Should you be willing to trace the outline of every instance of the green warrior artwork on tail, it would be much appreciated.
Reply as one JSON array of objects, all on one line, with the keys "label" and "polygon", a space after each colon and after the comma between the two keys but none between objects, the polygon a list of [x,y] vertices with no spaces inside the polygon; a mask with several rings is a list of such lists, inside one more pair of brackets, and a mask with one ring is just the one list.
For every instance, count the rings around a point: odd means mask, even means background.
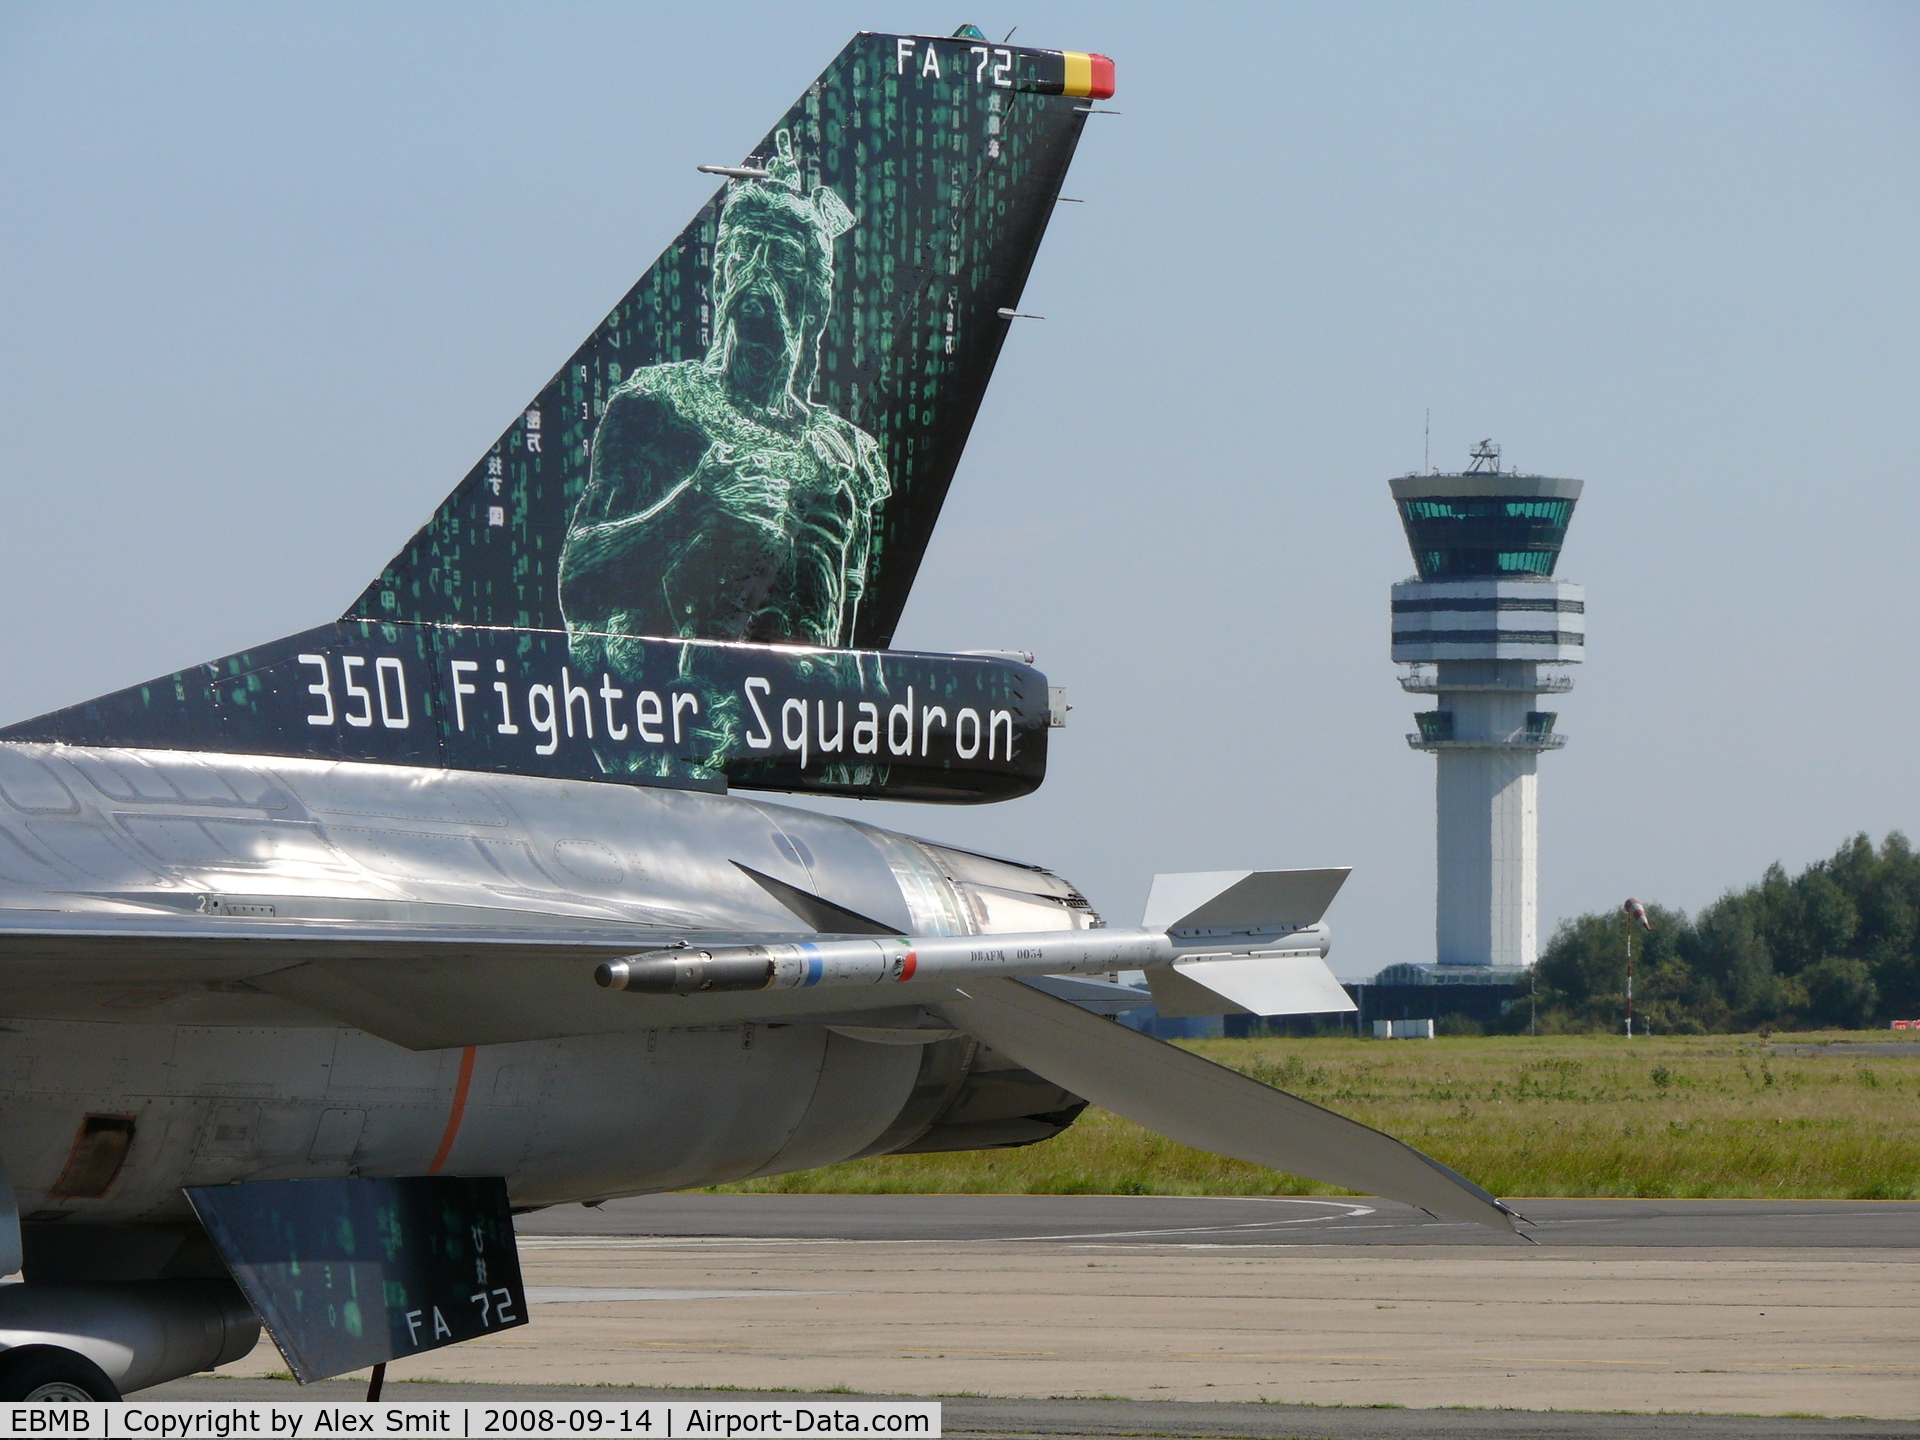
[{"label": "green warrior artwork on tail", "polygon": [[766,178],[734,181],[720,215],[709,284],[713,334],[705,358],[642,367],[611,391],[593,439],[588,485],[572,517],[560,561],[560,595],[577,654],[605,636],[609,667],[624,674],[617,636],[727,637],[830,647],[849,644],[866,582],[876,510],[890,493],[884,458],[876,438],[815,400],[814,384],[835,286],[835,241],[857,221],[831,187],[805,187],[788,130],[781,130]]},{"label": "green warrior artwork on tail", "polygon": [[[212,728],[234,749],[712,788],[732,786],[973,802],[1028,792],[1043,776],[1050,711],[1044,675],[1007,657],[917,655],[890,648],[910,591],[1056,201],[1093,100],[1112,94],[1112,63],[1092,54],[995,46],[971,26],[950,37],[859,34],[737,164],[703,166],[730,177],[528,403],[339,621],[10,728],[10,737],[137,745],[203,744]],[[518,181],[500,203],[526,203]]]},{"label": "green warrior artwork on tail", "polygon": [[687,227],[537,395],[348,613],[355,620],[560,630],[586,662],[604,656],[631,679],[629,638],[885,649],[891,640],[1086,118],[1065,53],[988,46],[973,37],[858,36],[773,127]]}]

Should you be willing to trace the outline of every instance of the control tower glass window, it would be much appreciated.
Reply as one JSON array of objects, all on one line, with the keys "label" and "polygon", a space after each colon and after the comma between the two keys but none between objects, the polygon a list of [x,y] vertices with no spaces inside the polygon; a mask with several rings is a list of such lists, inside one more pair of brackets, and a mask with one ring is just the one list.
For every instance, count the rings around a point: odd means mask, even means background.
[{"label": "control tower glass window", "polygon": [[1505,574],[1551,576],[1576,502],[1562,498],[1476,496],[1409,499],[1398,503],[1403,523],[1422,579]]}]

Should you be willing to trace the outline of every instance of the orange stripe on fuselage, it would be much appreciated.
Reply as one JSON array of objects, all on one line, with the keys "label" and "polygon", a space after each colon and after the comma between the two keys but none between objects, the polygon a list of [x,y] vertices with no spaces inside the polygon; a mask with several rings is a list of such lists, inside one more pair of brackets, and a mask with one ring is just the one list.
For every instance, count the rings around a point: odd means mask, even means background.
[{"label": "orange stripe on fuselage", "polygon": [[447,1162],[460,1130],[471,1086],[477,1047],[469,1045],[463,1049],[454,1093],[446,1126],[438,1148],[427,1169],[429,1175],[439,1174]]}]

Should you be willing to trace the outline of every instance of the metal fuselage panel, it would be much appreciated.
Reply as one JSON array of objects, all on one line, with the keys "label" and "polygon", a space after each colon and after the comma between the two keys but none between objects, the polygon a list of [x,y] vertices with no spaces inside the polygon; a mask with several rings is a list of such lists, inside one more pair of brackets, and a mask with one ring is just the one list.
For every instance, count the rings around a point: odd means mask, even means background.
[{"label": "metal fuselage panel", "polygon": [[[453,1115],[464,1051],[412,1052],[357,1031],[322,1027],[149,1025],[15,1020],[0,1049],[6,1081],[0,1144],[25,1218],[96,1223],[185,1219],[180,1186],[370,1174],[450,1173],[504,1175],[515,1205],[536,1205],[704,1185],[843,1159],[861,1151],[893,1121],[908,1097],[921,1058],[916,1047],[861,1044],[815,1026],[728,1026],[476,1047],[459,1116]],[[120,1174],[99,1199],[53,1194],[86,1115],[132,1116],[136,1135]]]},{"label": "metal fuselage panel", "polygon": [[[409,1051],[236,980],[119,982],[82,960],[58,976],[0,974],[0,1150],[25,1216],[87,1224],[184,1219],[180,1186],[288,1178],[429,1172],[505,1175],[515,1204],[535,1205],[708,1184],[850,1158],[891,1137],[922,1076],[924,1046],[864,1043],[811,1023],[680,1026],[444,1050]],[[1083,901],[1054,876],[1020,868],[955,856],[872,827],[764,803],[690,792],[376,765],[0,744],[0,907],[43,912],[405,919],[473,917],[638,931],[806,934],[805,927],[738,867],[743,864],[906,932],[935,933],[1089,923]],[[57,1195],[87,1116],[132,1116],[135,1139],[103,1195]]]}]

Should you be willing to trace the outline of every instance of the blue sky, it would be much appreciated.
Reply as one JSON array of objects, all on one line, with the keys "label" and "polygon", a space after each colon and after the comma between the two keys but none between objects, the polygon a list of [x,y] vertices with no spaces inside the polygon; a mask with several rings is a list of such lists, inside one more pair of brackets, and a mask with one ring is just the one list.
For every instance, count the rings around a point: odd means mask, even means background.
[{"label": "blue sky", "polygon": [[1353,863],[1357,873],[1333,912],[1342,973],[1432,956],[1432,761],[1404,748],[1412,708],[1387,657],[1387,587],[1410,570],[1385,480],[1420,464],[1424,413],[1442,464],[1491,435],[1521,467],[1588,481],[1560,573],[1589,587],[1590,659],[1559,711],[1570,745],[1541,763],[1542,920],[1642,897],[1694,908],[1777,860],[1798,867],[1857,831],[1920,825],[1915,745],[1920,342],[1920,9],[1891,5],[918,5],[13,5],[0,9],[0,498],[0,600],[10,618],[0,718],[9,721],[327,620],[341,611],[710,192],[695,163],[736,159],[856,29],[947,32],[968,19],[996,36],[1114,56],[1122,115],[1094,119],[1024,304],[1042,315],[1010,343],[898,638],[913,648],[1028,647],[1077,706],[1038,796],[975,810],[866,805],[863,819],[1057,866],[1117,919],[1133,919],[1154,870]]}]

